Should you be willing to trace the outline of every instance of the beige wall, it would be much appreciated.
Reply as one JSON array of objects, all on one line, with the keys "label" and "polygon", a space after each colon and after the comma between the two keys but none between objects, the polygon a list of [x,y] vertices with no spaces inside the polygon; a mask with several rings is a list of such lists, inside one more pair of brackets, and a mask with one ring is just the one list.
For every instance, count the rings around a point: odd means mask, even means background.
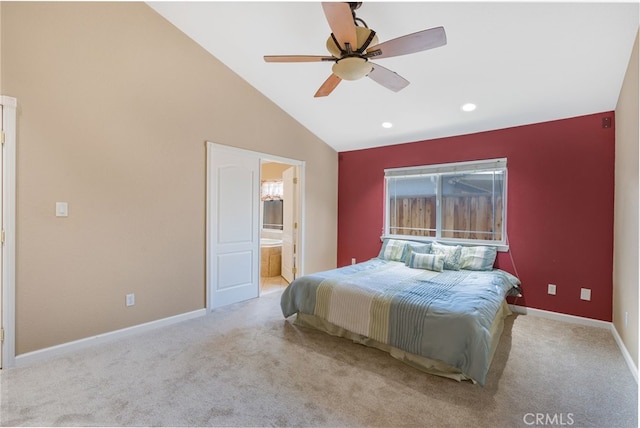
[{"label": "beige wall", "polygon": [[[638,365],[638,339],[639,313],[638,304],[639,272],[638,268],[639,252],[639,230],[638,226],[639,218],[638,202],[639,196],[639,99],[639,43],[637,35],[623,85],[615,111],[616,127],[615,158],[614,249],[614,264],[613,279],[614,293],[613,322],[633,360],[637,369]],[[628,324],[625,326],[625,313],[628,313]]]},{"label": "beige wall", "polygon": [[282,175],[285,170],[291,167],[291,165],[273,162],[266,162],[261,164],[261,179],[266,180],[275,180],[282,179]]},{"label": "beige wall", "polygon": [[[205,304],[205,140],[306,161],[306,245],[304,249],[306,273],[331,268],[336,264],[337,196],[337,153],[294,120],[143,3],[2,2],[2,63],[3,93],[18,99],[17,150],[16,350],[19,354],[203,308]],[[69,217],[57,219],[54,214],[55,201],[69,202]],[[126,293],[136,293],[136,306],[127,308],[124,303]]]}]

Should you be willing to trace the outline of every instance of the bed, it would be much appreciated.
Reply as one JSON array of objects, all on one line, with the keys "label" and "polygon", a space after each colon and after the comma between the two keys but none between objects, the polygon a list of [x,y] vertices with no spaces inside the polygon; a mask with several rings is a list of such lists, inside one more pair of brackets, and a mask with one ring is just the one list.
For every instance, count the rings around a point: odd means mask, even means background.
[{"label": "bed", "polygon": [[505,296],[520,294],[520,281],[508,272],[492,268],[496,250],[489,247],[475,247],[465,250],[459,246],[386,239],[378,257],[365,262],[304,276],[295,280],[285,289],[281,298],[281,308],[285,318],[296,315],[294,324],[318,329],[330,334],[347,338],[362,344],[380,349],[401,360],[426,372],[459,380],[468,380],[483,385],[504,325],[504,318],[510,314]]}]

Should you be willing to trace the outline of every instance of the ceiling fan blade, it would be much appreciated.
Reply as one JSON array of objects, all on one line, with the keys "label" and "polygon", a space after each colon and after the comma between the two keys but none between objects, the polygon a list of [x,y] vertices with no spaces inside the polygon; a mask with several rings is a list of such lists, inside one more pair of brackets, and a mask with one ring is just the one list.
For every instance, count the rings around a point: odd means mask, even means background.
[{"label": "ceiling fan blade", "polygon": [[[367,54],[372,57],[379,58],[383,58],[409,54],[434,48],[445,45],[447,43],[445,30],[442,26],[429,29],[399,37],[371,47],[367,50]],[[374,53],[379,50],[379,54]]]},{"label": "ceiling fan blade", "polygon": [[383,86],[395,92],[397,92],[406,87],[410,82],[405,79],[396,73],[377,64],[370,63],[373,67],[371,71],[368,75],[368,77]]},{"label": "ceiling fan blade", "polygon": [[337,86],[342,80],[341,78],[334,74],[331,74],[327,80],[323,83],[313,97],[321,97],[328,96]]},{"label": "ceiling fan blade", "polygon": [[352,51],[358,50],[357,39],[354,21],[351,9],[348,3],[340,2],[323,2],[322,5],[326,18],[335,37],[340,44],[340,49],[346,50],[346,44],[349,43]]},{"label": "ceiling fan blade", "polygon": [[336,58],[329,56],[305,55],[265,55],[264,58],[265,62],[311,62],[332,61],[336,61]]}]

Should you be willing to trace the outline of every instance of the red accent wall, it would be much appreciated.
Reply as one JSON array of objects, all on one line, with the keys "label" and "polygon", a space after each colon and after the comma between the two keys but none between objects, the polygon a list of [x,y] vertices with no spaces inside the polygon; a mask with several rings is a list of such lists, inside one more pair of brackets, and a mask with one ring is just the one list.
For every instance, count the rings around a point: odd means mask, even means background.
[{"label": "red accent wall", "polygon": [[[391,168],[506,157],[508,168],[508,190],[507,223],[510,252],[499,253],[495,266],[520,276],[524,296],[510,302],[533,308],[607,321],[612,319],[613,212],[614,192],[614,128],[602,128],[602,118],[611,117],[614,124],[614,111],[567,119],[473,134],[339,153],[338,229],[338,266],[350,265],[352,257],[361,262],[377,256],[381,245],[380,238],[383,226],[384,168]],[[591,288],[591,301],[580,300],[580,288]],[[549,282],[557,285],[557,295],[546,294]]]}]

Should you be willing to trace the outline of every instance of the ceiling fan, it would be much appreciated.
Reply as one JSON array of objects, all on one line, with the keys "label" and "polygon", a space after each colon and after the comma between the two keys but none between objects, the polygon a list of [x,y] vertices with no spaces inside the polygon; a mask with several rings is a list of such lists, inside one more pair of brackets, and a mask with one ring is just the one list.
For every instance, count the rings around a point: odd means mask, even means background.
[{"label": "ceiling fan", "polygon": [[332,73],[329,77],[320,87],[314,96],[321,97],[329,95],[342,80],[357,80],[366,76],[383,86],[396,92],[407,86],[410,82],[394,72],[368,60],[372,58],[384,58],[409,54],[435,48],[446,44],[446,34],[443,27],[437,27],[402,36],[379,44],[376,33],[361,19],[356,16],[355,10],[361,6],[362,2],[323,2],[322,7],[332,32],[326,43],[327,48],[332,56],[308,55],[268,55],[263,57],[266,62],[314,62],[331,61],[335,63],[332,68]]}]

